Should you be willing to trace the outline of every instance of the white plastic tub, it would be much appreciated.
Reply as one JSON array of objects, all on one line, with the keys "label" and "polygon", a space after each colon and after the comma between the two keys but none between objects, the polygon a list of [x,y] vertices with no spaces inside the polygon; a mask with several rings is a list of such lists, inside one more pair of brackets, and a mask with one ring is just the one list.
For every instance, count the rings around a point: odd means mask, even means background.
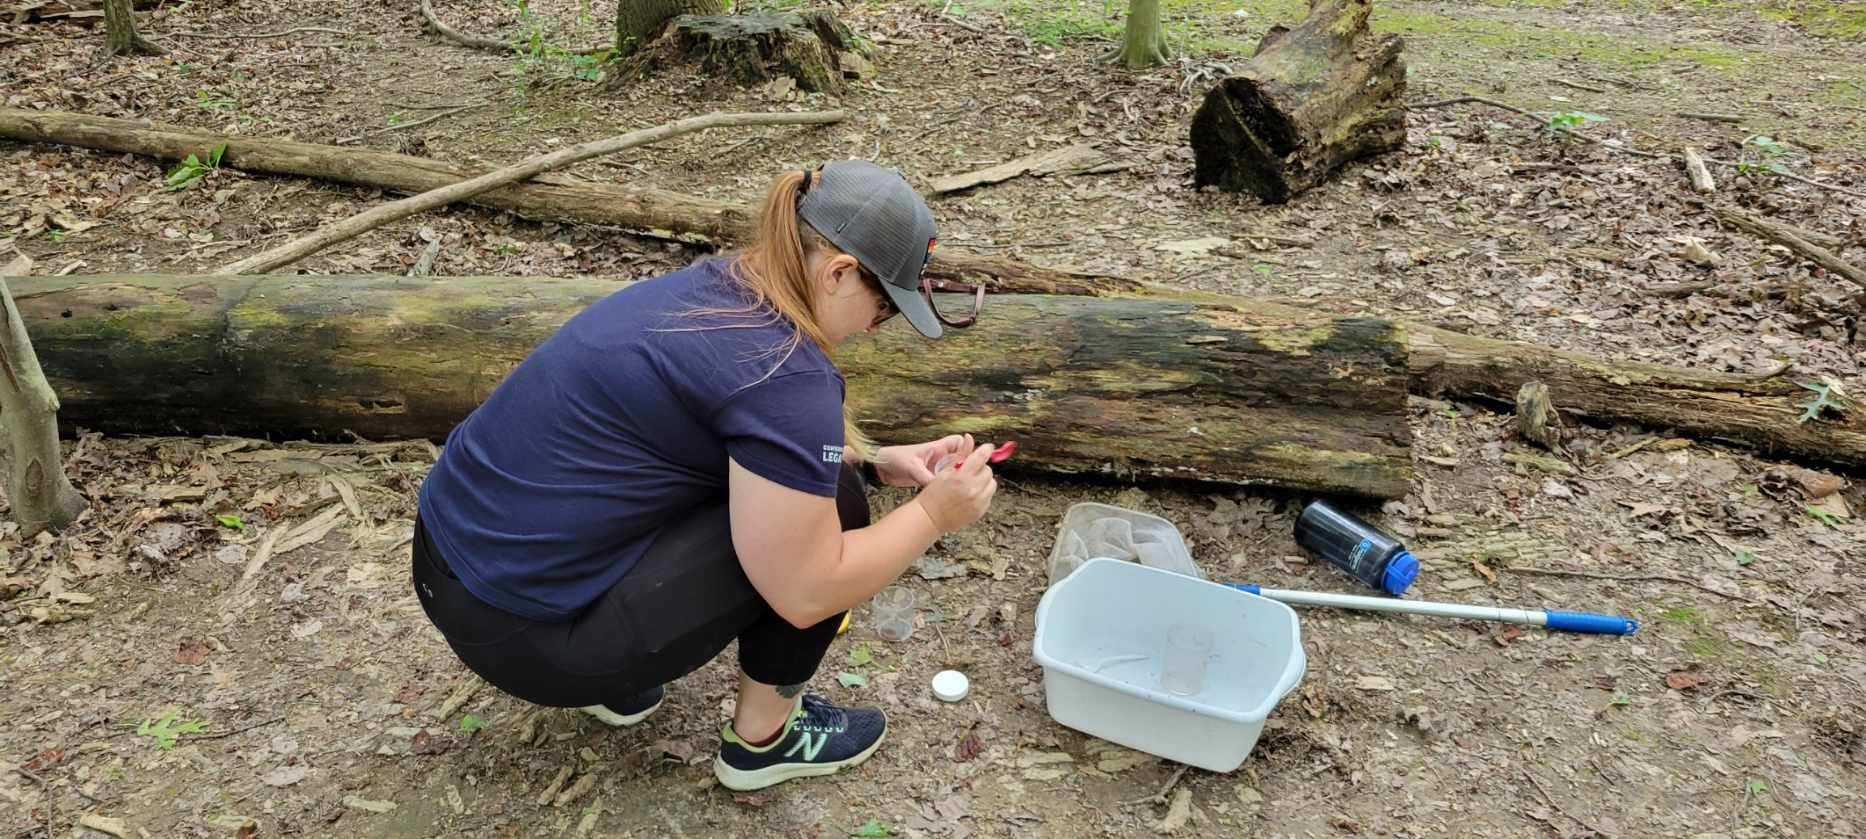
[{"label": "white plastic tub", "polygon": [[[1093,558],[1050,588],[1037,606],[1033,654],[1044,670],[1047,711],[1060,724],[1134,749],[1215,772],[1231,772],[1240,766],[1253,748],[1271,711],[1300,681],[1307,669],[1296,612],[1282,603],[1200,579],[1115,559]],[[1200,692],[1189,696],[1170,694],[1160,687],[1161,655],[1170,626],[1191,622],[1210,628],[1216,638]]]},{"label": "white plastic tub", "polygon": [[[1063,515],[1049,561],[1050,582],[1053,586],[1091,558],[1102,557],[1130,561],[1197,578],[1203,578],[1178,528],[1166,519],[1139,511],[1095,502],[1073,504]],[[1114,529],[1103,525],[1118,525]]]}]

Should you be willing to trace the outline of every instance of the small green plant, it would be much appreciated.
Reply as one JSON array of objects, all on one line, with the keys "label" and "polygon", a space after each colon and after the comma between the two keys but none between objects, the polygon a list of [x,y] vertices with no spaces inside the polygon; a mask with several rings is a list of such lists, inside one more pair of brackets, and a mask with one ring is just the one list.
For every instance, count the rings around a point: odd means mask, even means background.
[{"label": "small green plant", "polygon": [[1826,510],[1808,504],[1805,508],[1807,513],[1820,521],[1825,525],[1832,528],[1838,528],[1841,517]]},{"label": "small green plant", "polygon": [[892,829],[887,825],[871,818],[861,826],[847,834],[852,837],[860,837],[864,839],[878,839],[882,837],[888,837],[893,835]]},{"label": "small green plant", "polygon": [[164,191],[174,192],[185,189],[218,168],[226,148],[226,144],[218,144],[209,153],[205,163],[192,153],[184,160],[168,172],[164,182]]},{"label": "small green plant", "polygon": [[1606,117],[1586,112],[1570,111],[1553,113],[1549,117],[1545,129],[1552,134],[1574,131],[1591,122],[1602,122],[1607,121]]},{"label": "small green plant", "polygon": [[1732,550],[1733,556],[1737,564],[1741,567],[1746,567],[1754,563],[1757,557],[1753,552],[1745,548],[1736,548]]},{"label": "small green plant", "polygon": [[858,643],[851,646],[848,656],[849,664],[856,667],[867,666],[873,662],[872,655],[866,644]]},{"label": "small green plant", "polygon": [[1755,135],[1744,140],[1743,147],[1744,151],[1737,164],[1738,171],[1747,174],[1766,171],[1778,174],[1788,174],[1793,173],[1786,161],[1793,153],[1792,147],[1765,135]]},{"label": "small green plant", "polygon": [[1667,608],[1661,615],[1664,620],[1682,623],[1696,621],[1699,617],[1698,609],[1691,606]]},{"label": "small green plant", "polygon": [[216,516],[216,520],[220,525],[236,530],[244,530],[245,524],[242,517],[236,514],[225,514]]},{"label": "small green plant", "polygon": [[63,242],[68,233],[63,230],[54,228],[46,230],[46,238],[55,243]]},{"label": "small green plant", "polygon": [[463,716],[460,721],[459,726],[462,733],[469,735],[485,727],[486,723],[482,718],[474,714],[469,713]]},{"label": "small green plant", "polygon": [[1614,706],[1628,706],[1632,703],[1630,697],[1625,693],[1620,691],[1616,691],[1611,704]]},{"label": "small green plant", "polygon": [[1750,797],[1756,797],[1768,792],[1769,789],[1766,783],[1757,779],[1750,779],[1746,785],[1746,794]]},{"label": "small green plant", "polygon": [[136,735],[153,739],[159,749],[165,751],[173,749],[181,736],[202,731],[208,726],[204,720],[189,720],[176,723],[179,714],[171,707],[161,718],[143,720],[137,727]]},{"label": "small green plant", "polygon": [[197,106],[205,110],[216,112],[237,109],[239,105],[239,99],[203,88],[197,91]]}]

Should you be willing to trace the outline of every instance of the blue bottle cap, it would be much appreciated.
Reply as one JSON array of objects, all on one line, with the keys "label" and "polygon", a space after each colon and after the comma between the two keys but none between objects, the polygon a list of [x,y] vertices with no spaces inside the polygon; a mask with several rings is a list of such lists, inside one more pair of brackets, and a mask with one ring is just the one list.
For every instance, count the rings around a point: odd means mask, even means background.
[{"label": "blue bottle cap", "polygon": [[1420,566],[1418,560],[1407,551],[1401,551],[1394,555],[1387,565],[1383,575],[1382,586],[1386,593],[1397,596],[1403,593],[1412,583],[1417,575]]}]

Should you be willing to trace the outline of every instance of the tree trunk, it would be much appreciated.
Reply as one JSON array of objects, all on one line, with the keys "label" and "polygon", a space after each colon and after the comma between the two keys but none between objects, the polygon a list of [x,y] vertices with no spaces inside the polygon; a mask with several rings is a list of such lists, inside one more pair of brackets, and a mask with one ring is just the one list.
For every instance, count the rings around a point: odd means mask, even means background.
[{"label": "tree trunk", "polygon": [[617,14],[617,38],[616,47],[620,55],[629,55],[656,39],[662,32],[668,21],[682,14],[703,15],[719,15],[725,12],[723,0],[619,0]]},{"label": "tree trunk", "polygon": [[1159,65],[1167,60],[1168,48],[1161,19],[1160,0],[1131,0],[1126,19],[1122,46],[1112,55],[1112,60],[1130,69],[1141,69]]},{"label": "tree trunk", "polygon": [[136,32],[131,0],[103,0],[103,9],[106,22],[106,52],[112,55],[125,55],[136,54],[159,55],[163,53],[162,49],[145,40]]},{"label": "tree trunk", "polygon": [[[1386,498],[1404,495],[1410,476],[1405,353],[1395,329],[1384,320],[1256,311],[1246,300],[1232,304],[1085,297],[1008,295],[996,298],[979,326],[933,343],[896,328],[842,348],[837,361],[850,380],[850,399],[865,428],[883,442],[909,442],[956,431],[1019,441],[1018,464],[1058,471],[1259,484]],[[64,395],[67,422],[112,433],[214,433],[440,439],[534,347],[572,314],[620,286],[609,281],[512,277],[420,279],[385,276],[29,277],[16,281],[48,375]]]},{"label": "tree trunk", "polygon": [[[0,107],[0,137],[25,142],[55,143],[176,160],[195,154],[205,157],[217,144],[227,146],[220,165],[253,172],[301,176],[410,193],[424,192],[460,182],[490,171],[411,156],[275,139],[228,136],[136,121],[51,111],[32,111]],[[722,246],[746,241],[754,233],[756,210],[753,206],[654,189],[638,189],[583,181],[562,175],[547,174],[471,197],[466,203],[506,210],[531,219],[606,224],[651,235]],[[1109,294],[1136,291],[1142,284],[1122,277],[1046,268],[1001,256],[968,253],[958,248],[938,248],[927,273],[937,281],[987,281],[992,290],[1034,293]]]},{"label": "tree trunk", "polygon": [[0,418],[4,421],[12,460],[8,488],[13,515],[25,539],[47,529],[57,532],[73,522],[88,505],[65,476],[58,434],[59,399],[42,371],[24,321],[4,277],[0,279],[0,303],[6,323],[0,329]]},{"label": "tree trunk", "polygon": [[[826,12],[737,15],[683,15],[674,19],[667,33],[615,69],[613,77],[619,81],[647,78],[674,65],[696,66],[709,77],[726,78],[741,85],[761,84],[780,77],[790,77],[801,90],[815,92],[841,92],[844,88],[844,57],[854,53],[853,37],[847,28]],[[864,71],[851,67],[849,71],[858,75]]]},{"label": "tree trunk", "polygon": [[1367,29],[1372,0],[1313,0],[1309,17],[1294,29],[1272,28],[1238,75],[1224,80],[1208,92],[1192,123],[1190,138],[1195,155],[1195,182],[1229,191],[1248,191],[1267,203],[1282,203],[1324,181],[1346,163],[1399,148],[1405,139],[1404,102],[1406,75],[1398,36],[1375,36]]}]

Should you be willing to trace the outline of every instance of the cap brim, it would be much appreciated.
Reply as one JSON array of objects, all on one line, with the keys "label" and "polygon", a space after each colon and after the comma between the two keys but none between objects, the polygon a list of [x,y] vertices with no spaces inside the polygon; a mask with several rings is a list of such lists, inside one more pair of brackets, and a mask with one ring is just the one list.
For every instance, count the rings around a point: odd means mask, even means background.
[{"label": "cap brim", "polygon": [[893,304],[919,333],[928,338],[940,338],[943,334],[943,328],[925,297],[916,291],[907,291],[887,282],[882,282],[881,286]]}]

